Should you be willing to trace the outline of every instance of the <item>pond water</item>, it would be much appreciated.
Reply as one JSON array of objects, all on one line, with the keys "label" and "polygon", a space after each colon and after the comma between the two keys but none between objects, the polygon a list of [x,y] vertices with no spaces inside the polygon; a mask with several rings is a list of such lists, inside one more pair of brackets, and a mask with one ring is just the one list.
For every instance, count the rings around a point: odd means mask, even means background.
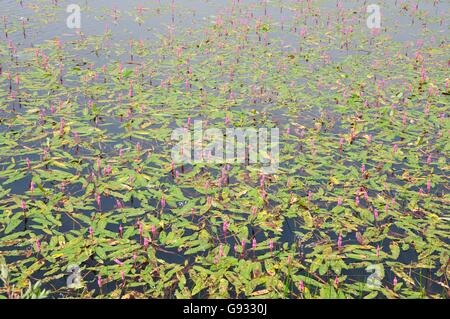
[{"label": "pond water", "polygon": [[[39,283],[48,298],[392,298],[447,298],[449,267],[449,80],[449,1],[379,1],[381,28],[369,28],[368,1],[246,0],[75,1],[3,0],[0,11],[0,264],[2,271],[0,297],[22,297],[29,284]],[[176,129],[194,133],[197,123],[230,137],[231,128],[279,129],[279,153],[261,149],[261,142],[245,146],[248,158],[252,149],[258,150],[258,163],[214,162],[207,158],[196,162],[177,163],[172,156],[177,143],[172,137]],[[79,28],[69,29],[67,18],[77,12],[65,10],[73,3],[80,8]],[[278,168],[267,173],[261,166],[263,158]],[[192,146],[207,145],[194,137]],[[75,281],[80,287],[67,287]]]}]

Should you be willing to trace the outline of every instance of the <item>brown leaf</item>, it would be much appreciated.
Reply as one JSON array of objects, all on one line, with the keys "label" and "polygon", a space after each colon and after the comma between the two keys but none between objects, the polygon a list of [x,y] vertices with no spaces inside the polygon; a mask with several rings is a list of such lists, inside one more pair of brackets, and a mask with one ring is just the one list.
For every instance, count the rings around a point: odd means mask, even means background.
[{"label": "brown leaf", "polygon": [[363,245],[365,244],[365,240],[363,236],[360,232],[356,232],[356,238],[359,244]]}]

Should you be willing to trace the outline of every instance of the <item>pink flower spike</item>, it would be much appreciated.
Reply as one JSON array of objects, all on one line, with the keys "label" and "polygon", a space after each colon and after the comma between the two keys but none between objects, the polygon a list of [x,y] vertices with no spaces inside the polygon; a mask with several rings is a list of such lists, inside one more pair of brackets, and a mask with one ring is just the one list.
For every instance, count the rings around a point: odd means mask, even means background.
[{"label": "pink flower spike", "polygon": [[36,251],[39,252],[40,252],[41,248],[41,244],[39,239],[37,239],[36,242]]},{"label": "pink flower spike", "polygon": [[303,293],[305,289],[304,284],[305,283],[301,280],[299,284],[299,291]]},{"label": "pink flower spike", "polygon": [[99,288],[102,288],[102,284],[103,286],[102,281],[101,275],[98,275],[97,282]]},{"label": "pink flower spike", "polygon": [[422,64],[421,71],[421,82],[425,82],[426,80],[426,73],[425,69],[424,64]]},{"label": "pink flower spike", "polygon": [[156,237],[156,229],[155,225],[152,225],[151,230],[153,238],[154,240]]},{"label": "pink flower spike", "polygon": [[130,80],[129,95],[130,98],[133,97],[133,80]]},{"label": "pink flower spike", "polygon": [[261,175],[260,180],[260,185],[261,189],[264,189],[265,185],[265,175]]},{"label": "pink flower spike", "polygon": [[123,266],[125,264],[123,262],[118,259],[115,259],[114,262],[119,265]]},{"label": "pink flower spike", "polygon": [[256,238],[253,238],[252,243],[252,249],[255,250],[257,246],[257,243]]},{"label": "pink flower spike", "polygon": [[223,230],[225,236],[227,233],[228,226],[228,222],[226,221],[224,221],[223,226]]},{"label": "pink flower spike", "polygon": [[398,282],[397,278],[398,277],[394,276],[393,283],[394,288],[395,288]]},{"label": "pink flower spike", "polygon": [[393,149],[393,153],[395,154],[398,150],[398,145],[396,144],[394,144]]}]

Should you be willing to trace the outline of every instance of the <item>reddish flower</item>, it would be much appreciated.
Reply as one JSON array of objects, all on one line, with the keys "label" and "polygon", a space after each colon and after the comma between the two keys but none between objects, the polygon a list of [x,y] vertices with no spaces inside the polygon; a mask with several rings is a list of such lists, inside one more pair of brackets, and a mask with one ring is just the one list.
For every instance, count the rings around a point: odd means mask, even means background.
[{"label": "reddish flower", "polygon": [[97,283],[99,288],[102,288],[102,284],[103,286],[101,275],[99,274],[97,279]]},{"label": "reddish flower", "polygon": [[305,289],[304,284],[305,283],[301,280],[299,284],[299,291],[303,293]]}]

